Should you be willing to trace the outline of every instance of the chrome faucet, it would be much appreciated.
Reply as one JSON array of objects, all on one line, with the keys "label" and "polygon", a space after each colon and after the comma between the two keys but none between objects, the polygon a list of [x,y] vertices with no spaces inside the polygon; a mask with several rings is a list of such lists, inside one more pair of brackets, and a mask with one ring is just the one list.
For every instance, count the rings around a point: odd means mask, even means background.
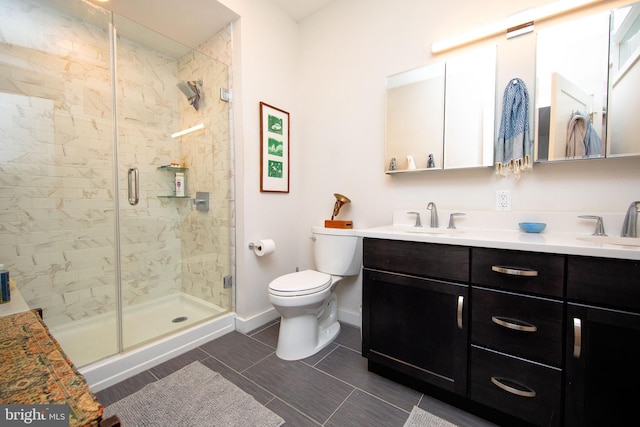
[{"label": "chrome faucet", "polygon": [[640,201],[633,201],[629,207],[625,216],[622,228],[621,235],[623,237],[637,237],[637,222],[638,212],[640,209]]},{"label": "chrome faucet", "polygon": [[416,216],[416,221],[414,227],[422,227],[420,213],[418,212],[410,211],[412,212],[407,212],[407,214],[415,214]]},{"label": "chrome faucet", "polygon": [[431,214],[430,225],[431,228],[438,228],[439,224],[438,223],[438,218],[437,209],[435,203],[431,202],[429,202],[427,206],[427,210],[431,210]]}]

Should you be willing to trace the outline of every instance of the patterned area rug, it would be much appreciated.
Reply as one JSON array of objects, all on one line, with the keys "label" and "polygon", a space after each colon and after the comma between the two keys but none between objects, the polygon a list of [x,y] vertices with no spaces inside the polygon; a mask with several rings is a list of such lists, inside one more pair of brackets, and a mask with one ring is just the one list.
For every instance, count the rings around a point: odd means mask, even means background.
[{"label": "patterned area rug", "polygon": [[415,406],[414,406],[407,420],[404,425],[404,427],[456,427],[456,425],[449,422],[438,417]]},{"label": "patterned area rug", "polygon": [[198,362],[194,362],[178,371],[144,387],[140,390],[105,408],[105,416],[117,415],[124,426],[154,426],[163,427],[170,426],[193,427],[211,426],[240,427],[277,427],[284,424],[284,420],[258,402],[251,396],[215,372]]}]

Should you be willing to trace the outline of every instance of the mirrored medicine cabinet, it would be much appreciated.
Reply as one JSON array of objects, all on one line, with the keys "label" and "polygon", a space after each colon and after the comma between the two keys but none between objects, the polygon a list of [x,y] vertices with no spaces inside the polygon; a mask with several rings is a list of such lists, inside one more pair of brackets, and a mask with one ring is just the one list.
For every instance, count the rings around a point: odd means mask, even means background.
[{"label": "mirrored medicine cabinet", "polygon": [[[536,162],[542,162],[640,155],[640,120],[635,118],[635,112],[640,110],[640,25],[640,2],[610,10],[602,11],[566,20],[562,24],[542,26],[535,29],[536,47],[530,55],[535,58],[535,84],[531,81],[530,93],[534,115]],[[493,160],[493,144],[499,120],[497,100],[502,94],[496,84],[498,47],[493,45],[456,55],[443,62],[392,76],[387,79],[387,116],[385,146],[385,171],[389,174],[410,171],[406,156],[412,156],[418,171],[492,166]],[[391,159],[395,158],[395,170],[390,170]],[[433,161],[428,168],[430,157]]]},{"label": "mirrored medicine cabinet", "polygon": [[409,170],[408,156],[412,156],[416,169],[426,169],[430,154],[433,163],[429,165],[431,169],[442,169],[444,128],[445,97],[445,63],[441,62],[387,77],[386,122],[386,163],[392,171]]}]

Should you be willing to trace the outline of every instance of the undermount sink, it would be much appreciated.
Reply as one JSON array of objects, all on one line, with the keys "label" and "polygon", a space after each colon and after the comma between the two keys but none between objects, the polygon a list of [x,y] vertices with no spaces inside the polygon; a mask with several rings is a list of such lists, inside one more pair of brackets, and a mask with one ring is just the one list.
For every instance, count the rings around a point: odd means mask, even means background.
[{"label": "undermount sink", "polygon": [[623,237],[615,236],[585,236],[576,238],[579,240],[596,243],[617,245],[628,246],[640,247],[640,238]]},{"label": "undermount sink", "polygon": [[408,229],[404,231],[411,233],[426,234],[447,234],[462,233],[463,231],[456,229],[431,228],[421,228],[417,227],[415,228]]}]

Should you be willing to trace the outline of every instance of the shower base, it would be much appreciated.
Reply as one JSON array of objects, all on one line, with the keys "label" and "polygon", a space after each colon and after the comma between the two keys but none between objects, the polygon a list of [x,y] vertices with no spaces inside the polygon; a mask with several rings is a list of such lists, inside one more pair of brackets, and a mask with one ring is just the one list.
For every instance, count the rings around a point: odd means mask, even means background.
[{"label": "shower base", "polygon": [[[154,300],[128,307],[123,309],[123,346],[125,351],[186,328],[226,313],[223,309],[215,305],[183,293],[177,293]],[[60,344],[66,354],[77,367],[82,367],[118,353],[116,315],[112,312],[50,328],[51,333]]]}]

